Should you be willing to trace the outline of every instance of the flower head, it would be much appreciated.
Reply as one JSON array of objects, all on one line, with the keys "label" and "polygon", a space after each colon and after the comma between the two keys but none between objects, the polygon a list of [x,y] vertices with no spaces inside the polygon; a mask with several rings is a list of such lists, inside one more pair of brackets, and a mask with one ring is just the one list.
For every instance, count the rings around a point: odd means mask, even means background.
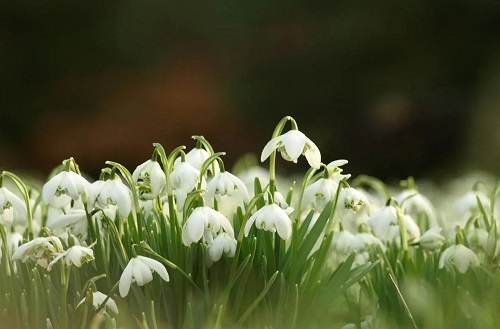
[{"label": "flower head", "polygon": [[99,209],[107,209],[110,205],[117,206],[118,213],[123,217],[128,217],[132,209],[132,191],[117,177],[106,181],[97,181],[90,185],[90,189],[88,205]]},{"label": "flower head", "polygon": [[237,242],[235,238],[226,232],[222,232],[214,238],[212,242],[208,247],[208,255],[211,261],[215,262],[219,261],[223,253],[228,257],[232,258],[235,254]]},{"label": "flower head", "polygon": [[49,204],[54,207],[58,208],[68,203],[69,200],[78,200],[81,195],[85,193],[87,194],[89,189],[89,184],[87,180],[77,173],[70,171],[62,171],[50,179],[42,188],[42,199],[45,204]]},{"label": "flower head", "polygon": [[74,265],[80,268],[84,263],[94,260],[94,254],[92,249],[87,247],[77,245],[67,249],[67,250],[61,253],[51,261],[46,269],[50,271],[55,263],[64,258],[64,263],[68,266]]},{"label": "flower head", "polygon": [[157,272],[164,281],[169,282],[169,276],[167,271],[165,267],[159,262],[153,259],[142,256],[138,256],[131,259],[124,270],[120,278],[119,287],[120,296],[123,298],[128,295],[129,290],[132,283],[136,281],[139,286],[142,286],[152,281],[153,278],[152,273]]},{"label": "flower head", "polygon": [[11,226],[22,225],[27,225],[27,212],[25,203],[20,198],[5,187],[0,187],[0,224]]},{"label": "flower head", "polygon": [[[199,171],[201,171],[203,165],[206,160],[210,157],[210,153],[206,150],[202,148],[194,148],[188,152],[185,156],[185,160],[192,166]],[[208,167],[206,171],[210,171],[213,175],[219,171],[219,165],[217,162],[213,162],[213,164]],[[174,169],[182,162],[180,157],[174,161]],[[212,165],[214,166],[216,172],[212,172]]]},{"label": "flower head", "polygon": [[[92,293],[92,305],[95,310],[96,310],[101,306],[108,296],[98,291]],[[112,298],[108,298],[105,305],[110,311],[116,314],[118,314],[118,308],[116,303]],[[78,303],[77,307],[84,303],[86,300],[86,298],[84,298]]]},{"label": "flower head", "polygon": [[446,239],[440,234],[441,228],[436,227],[436,228],[429,229],[429,230],[423,233],[416,243],[422,248],[426,250],[436,250],[440,248],[445,243]]},{"label": "flower head", "polygon": [[226,171],[222,172],[218,172],[207,185],[206,198],[211,202],[214,198],[218,201],[220,201],[222,196],[226,196],[231,197],[236,193],[240,195],[244,203],[249,203],[249,194],[247,188],[243,182],[237,177],[229,172]]},{"label": "flower head", "polygon": [[321,162],[321,155],[317,146],[304,134],[301,131],[292,129],[285,133],[270,140],[263,149],[261,156],[261,162],[265,161],[275,150],[279,151],[284,159],[296,163],[299,156],[303,154],[306,158],[310,166],[319,170]]},{"label": "flower head", "polygon": [[223,229],[229,236],[234,237],[234,231],[228,219],[221,213],[207,206],[204,206],[195,208],[187,219],[182,232],[182,238],[184,245],[188,246],[204,238],[207,243],[211,244],[215,236]]},{"label": "flower head", "polygon": [[52,236],[48,237],[39,237],[32,240],[18,247],[16,251],[13,253],[12,258],[13,261],[20,259],[23,263],[30,259],[36,261],[40,265],[45,268],[47,268],[49,264],[49,258],[56,256],[63,250],[62,244],[59,238]]},{"label": "flower head", "polygon": [[133,172],[132,177],[137,186],[139,195],[142,199],[151,200],[159,196],[162,190],[166,184],[166,177],[164,172],[158,162],[153,160],[149,159],[137,167]]},{"label": "flower head", "polygon": [[454,267],[461,273],[465,273],[470,266],[479,266],[480,262],[476,254],[470,249],[463,245],[460,244],[451,246],[444,250],[440,257],[439,262],[439,268],[446,267],[447,271]]},{"label": "flower head", "polygon": [[257,229],[261,229],[272,232],[272,233],[277,232],[282,239],[286,240],[290,238],[292,233],[292,224],[290,219],[286,212],[278,205],[273,203],[265,206],[255,212],[248,220],[245,226],[244,231],[245,236],[248,236],[250,230],[254,223]]},{"label": "flower head", "polygon": [[329,201],[334,199],[338,188],[338,184],[332,180],[325,178],[321,178],[317,180],[317,181],[306,187],[303,197],[302,202],[302,207],[310,206],[317,211],[320,212],[324,209]]}]

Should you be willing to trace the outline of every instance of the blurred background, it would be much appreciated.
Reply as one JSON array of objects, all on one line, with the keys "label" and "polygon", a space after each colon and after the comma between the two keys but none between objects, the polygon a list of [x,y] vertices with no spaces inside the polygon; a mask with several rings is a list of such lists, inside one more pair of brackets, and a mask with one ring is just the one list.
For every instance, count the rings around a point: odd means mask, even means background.
[{"label": "blurred background", "polygon": [[[306,0],[200,1],[149,0],[95,1],[18,0],[0,2],[0,168],[15,171],[29,171],[43,177],[64,159],[73,156],[84,171],[96,176],[106,160],[119,161],[131,170],[151,156],[153,142],[161,142],[168,151],[179,145],[194,146],[191,135],[204,135],[218,151],[226,151],[228,167],[246,152],[260,153],[278,121],[287,114],[295,117],[301,129],[319,146],[325,163],[341,158],[350,160],[345,172],[374,175],[385,180],[405,178],[409,175],[445,179],[470,169],[482,169],[498,174],[500,167],[500,1],[388,1],[324,0],[311,2]],[[283,170],[301,170],[308,165],[303,159],[293,167],[278,161]]]}]

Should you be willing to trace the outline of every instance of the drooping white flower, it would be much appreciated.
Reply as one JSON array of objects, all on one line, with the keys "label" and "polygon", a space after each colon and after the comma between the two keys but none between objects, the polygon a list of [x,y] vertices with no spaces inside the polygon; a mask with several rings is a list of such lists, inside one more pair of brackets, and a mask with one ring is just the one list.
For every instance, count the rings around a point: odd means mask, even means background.
[{"label": "drooping white flower", "polygon": [[[107,298],[107,295],[104,294],[98,291],[92,293],[92,305],[95,311],[96,310],[97,310]],[[111,298],[109,298],[106,302],[105,306],[112,312],[116,314],[118,314],[119,313],[116,302]],[[86,301],[86,298],[83,298],[79,303],[77,306],[78,307]]]},{"label": "drooping white flower", "polygon": [[332,180],[325,178],[320,178],[315,182],[306,187],[302,200],[302,208],[309,206],[319,212],[323,210],[328,202],[334,200],[338,188],[338,184]]},{"label": "drooping white flower", "polygon": [[212,262],[216,262],[219,261],[223,253],[230,258],[234,257],[236,249],[237,242],[235,238],[226,232],[222,232],[214,238],[212,242],[208,247],[208,254]]},{"label": "drooping white flower", "polygon": [[424,196],[417,191],[412,189],[408,189],[403,191],[394,197],[404,211],[406,213],[417,219],[423,217],[427,222],[427,227],[434,227],[437,225],[436,221],[436,217],[434,208],[431,202]]},{"label": "drooping white flower", "polygon": [[301,131],[292,129],[285,133],[270,140],[265,146],[261,155],[261,162],[265,161],[275,150],[279,151],[284,159],[296,163],[299,156],[303,154],[306,158],[310,166],[316,169],[319,169],[321,164],[321,155],[317,146],[304,134]]},{"label": "drooping white flower", "polygon": [[285,211],[278,205],[273,203],[274,204],[269,204],[256,211],[248,220],[245,226],[244,231],[245,236],[248,236],[250,230],[254,223],[257,229],[261,229],[272,232],[272,233],[277,232],[280,237],[284,240],[290,239],[292,232],[292,225],[291,220]]},{"label": "drooping white flower", "polygon": [[182,238],[184,245],[189,246],[194,242],[198,242],[203,238],[210,245],[213,241],[214,237],[218,235],[222,228],[229,236],[234,237],[234,231],[228,219],[221,213],[207,206],[203,206],[195,208],[186,221],[182,233]]},{"label": "drooping white flower", "polygon": [[[291,215],[295,209],[291,207],[290,206],[286,201],[286,200],[282,193],[277,190],[274,193],[273,199],[274,203],[278,205],[280,208],[284,210],[287,215]],[[269,197],[268,193],[265,193],[263,197],[267,204],[269,201]]]},{"label": "drooping white flower", "polygon": [[169,282],[169,275],[165,267],[159,262],[153,259],[146,257],[142,256],[138,256],[131,259],[124,270],[120,278],[119,287],[120,296],[123,298],[128,295],[129,290],[132,283],[135,282],[140,286],[142,286],[152,281],[153,278],[152,273],[157,272],[164,281]]},{"label": "drooping white flower", "polygon": [[[77,173],[70,171],[62,171],[50,179],[42,188],[42,198],[43,202],[57,208],[61,207],[61,203],[66,204],[69,198],[75,201],[79,199],[84,193],[88,194],[89,187],[90,185],[86,179]],[[64,195],[66,197],[58,198]]]},{"label": "drooping white flower", "polygon": [[219,172],[216,174],[214,176],[207,185],[205,197],[210,202],[212,202],[214,198],[220,202],[222,196],[226,196],[231,197],[236,193],[240,196],[244,203],[249,203],[249,194],[247,189],[244,183],[237,177],[229,172],[225,171],[223,172]]},{"label": "drooping white flower", "polygon": [[15,226],[19,225],[24,226],[27,224],[27,215],[26,204],[20,198],[5,187],[0,187],[0,224],[7,226]]},{"label": "drooping white flower", "polygon": [[65,251],[61,253],[50,262],[47,268],[50,271],[55,263],[62,259],[64,259],[65,264],[68,266],[74,265],[80,268],[84,263],[94,260],[94,254],[92,248],[85,247],[78,245],[69,248]]},{"label": "drooping white flower", "polygon": [[341,190],[339,196],[339,200],[338,202],[341,206],[339,210],[343,210],[346,212],[352,212],[356,213],[360,211],[360,210],[366,212],[368,215],[370,212],[370,205],[368,200],[366,196],[361,192],[351,187],[346,187]]},{"label": "drooping white flower", "polygon": [[445,243],[446,239],[440,234],[441,228],[437,227],[430,229],[422,234],[422,236],[415,242],[422,248],[426,250],[430,250],[430,251],[439,249]]},{"label": "drooping white flower", "polygon": [[446,267],[447,271],[455,267],[460,273],[464,273],[468,270],[470,266],[479,266],[480,262],[476,254],[470,249],[463,245],[459,244],[451,246],[444,250],[440,257],[439,262],[439,268]]},{"label": "drooping white flower", "polygon": [[[398,242],[400,234],[400,229],[398,220],[398,209],[391,205],[379,209],[369,218],[368,223],[376,236],[385,242],[389,241]],[[420,230],[410,215],[404,214],[399,214],[401,216],[407,232],[409,240],[420,238]]]},{"label": "drooping white flower", "polygon": [[[185,161],[189,163],[192,166],[199,171],[201,171],[202,167],[206,160],[210,157],[210,153],[206,150],[202,148],[192,148],[185,156]],[[215,161],[206,169],[213,174],[216,174],[220,170],[218,162]],[[178,157],[174,162],[174,169],[182,163],[181,158],[182,157]],[[213,167],[215,168],[215,172],[213,172]]]},{"label": "drooping white flower", "polygon": [[138,166],[133,172],[132,177],[135,183],[138,190],[139,195],[142,199],[151,200],[159,196],[162,190],[166,184],[166,177],[164,172],[158,162],[150,159],[143,163]]},{"label": "drooping white flower", "polygon": [[188,162],[184,161],[179,164],[172,172],[169,178],[170,179],[172,188],[176,197],[178,211],[181,211],[183,207],[188,193],[192,191],[196,188],[200,178],[200,171],[194,167]]},{"label": "drooping white flower", "polygon": [[348,231],[344,230],[343,231],[335,232],[332,238],[332,242],[331,246],[334,251],[338,254],[344,255],[347,256],[353,251],[352,247],[355,239],[355,235]]},{"label": "drooping white flower", "polygon": [[342,180],[350,179],[351,175],[349,174],[345,174],[347,175],[342,174],[343,169],[339,168],[342,166],[348,163],[348,161],[343,159],[339,160],[337,160],[330,162],[326,167],[327,172],[328,170],[329,175],[328,179],[330,179],[338,183]]},{"label": "drooping white flower", "polygon": [[48,237],[39,237],[32,240],[18,247],[16,251],[13,253],[12,258],[13,261],[20,259],[24,263],[28,260],[33,260],[37,262],[41,267],[47,268],[49,264],[49,258],[56,256],[63,251],[63,247],[59,237],[50,236]]},{"label": "drooping white flower", "polygon": [[81,208],[77,207],[65,209],[56,209],[49,206],[49,215],[47,220],[46,227],[50,229],[57,235],[61,237],[67,236],[68,233],[72,234],[80,240],[86,240],[88,232],[88,227],[87,214],[85,210]]},{"label": "drooping white flower", "polygon": [[[13,254],[17,249],[19,245],[19,243],[21,243],[23,239],[23,237],[20,233],[16,232],[7,232],[7,249],[9,256],[12,256]],[[2,256],[3,252],[2,248],[3,244],[3,239],[0,238],[0,259]]]},{"label": "drooping white flower", "polygon": [[90,188],[88,204],[89,208],[106,209],[111,205],[116,206],[119,213],[122,217],[128,217],[132,209],[132,192],[117,176],[113,179],[109,179],[105,181],[97,181],[91,184]]}]

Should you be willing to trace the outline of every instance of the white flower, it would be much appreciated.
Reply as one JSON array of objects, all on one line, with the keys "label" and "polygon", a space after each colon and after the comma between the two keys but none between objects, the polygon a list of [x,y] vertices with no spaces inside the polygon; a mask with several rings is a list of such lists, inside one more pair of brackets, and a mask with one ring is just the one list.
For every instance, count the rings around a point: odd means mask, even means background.
[{"label": "white flower", "polygon": [[[94,309],[97,310],[102,304],[107,297],[108,296],[98,291],[92,293],[92,304]],[[111,311],[116,314],[119,314],[118,309],[115,301],[111,298],[109,298],[106,302],[105,306]],[[86,301],[86,298],[83,298],[79,303],[77,306],[78,307]]]},{"label": "white flower", "polygon": [[251,228],[254,222],[257,229],[261,229],[272,232],[272,233],[277,232],[282,239],[286,240],[290,238],[292,233],[292,224],[290,219],[286,212],[278,205],[273,203],[274,204],[267,205],[256,211],[248,220],[245,226],[244,231],[245,236],[248,236]]},{"label": "white flower", "polygon": [[352,176],[349,174],[345,175],[341,174],[343,170],[339,167],[348,163],[348,161],[343,159],[339,160],[336,160],[329,163],[326,167],[328,171],[329,175],[328,179],[330,179],[336,182],[337,183],[341,181],[342,180],[346,180],[350,178]]},{"label": "white flower", "polygon": [[49,237],[39,237],[32,240],[18,247],[18,249],[13,253],[12,258],[13,261],[20,259],[23,263],[30,259],[36,261],[41,267],[47,268],[49,263],[48,259],[58,254],[63,251],[63,247],[60,239],[56,237],[51,236]]},{"label": "white flower", "polygon": [[87,180],[77,173],[70,171],[62,171],[50,179],[42,188],[42,199],[45,204],[49,204],[54,207],[60,207],[60,201],[67,203],[68,198],[64,197],[60,199],[58,197],[65,195],[69,197],[75,201],[79,199],[82,194],[88,194],[89,184]]},{"label": "white flower", "polygon": [[[275,190],[273,200],[274,198],[274,203],[278,205],[280,208],[284,210],[287,215],[293,214],[294,208],[290,207],[286,201],[282,193],[278,191],[276,191]],[[268,193],[265,193],[263,197],[267,204],[269,197]]]},{"label": "white flower", "polygon": [[359,233],[354,235],[354,240],[352,241],[351,250],[354,251],[365,251],[375,247],[379,247],[383,250],[385,250],[385,246],[380,239],[373,235],[369,233],[363,232],[365,233]]},{"label": "white flower", "polygon": [[[185,161],[189,163],[192,166],[199,171],[201,171],[202,167],[205,162],[210,156],[209,152],[202,148],[195,148],[187,152],[185,156]],[[217,173],[219,170],[219,165],[217,161],[215,161],[206,169],[213,174]],[[179,156],[174,162],[174,170],[182,162]],[[213,171],[212,165],[215,169],[215,172],[211,172]]]},{"label": "white flower", "polygon": [[228,233],[222,232],[214,238],[212,242],[208,247],[208,254],[211,261],[215,262],[219,261],[223,253],[230,258],[234,257],[237,243],[236,239]]},{"label": "white flower", "polygon": [[109,207],[109,205],[117,206],[119,214],[123,217],[128,217],[132,209],[132,191],[117,177],[106,181],[95,181],[90,187],[88,207],[94,207],[100,209],[105,209]]},{"label": "white flower", "polygon": [[348,255],[353,251],[352,246],[355,239],[355,235],[354,235],[348,231],[344,230],[345,231],[336,232],[334,233],[331,246],[336,253],[347,256]]},{"label": "white flower", "polygon": [[151,200],[159,196],[162,190],[166,184],[166,177],[164,172],[158,162],[153,160],[149,159],[137,167],[133,172],[132,177],[137,186],[140,197],[147,200]]},{"label": "white flower", "polygon": [[422,235],[418,240],[416,243],[418,243],[423,249],[430,250],[430,251],[439,249],[443,245],[446,240],[445,237],[444,237],[440,234],[441,228],[437,227],[430,229],[424,233]]},{"label": "white flower", "polygon": [[27,224],[27,215],[26,204],[20,198],[5,187],[0,187],[0,224],[11,226],[21,225],[24,226]]},{"label": "white flower", "polygon": [[461,273],[465,273],[470,266],[479,266],[480,262],[476,254],[470,249],[460,244],[458,244],[447,248],[441,255],[439,262],[439,268],[446,267],[447,271],[454,267]]},{"label": "white flower", "polygon": [[165,267],[159,262],[153,259],[142,256],[138,256],[131,259],[124,270],[120,278],[119,287],[120,296],[123,298],[128,295],[129,290],[132,283],[136,281],[139,286],[142,286],[152,281],[153,278],[152,273],[157,272],[164,281],[169,282],[169,276],[167,271]]},{"label": "white flower", "polygon": [[437,225],[435,217],[436,217],[434,208],[430,201],[424,196],[415,190],[408,189],[410,190],[405,190],[398,194],[395,199],[399,204],[404,211],[404,212],[413,216],[417,219],[424,215],[427,220],[427,227],[433,227]]},{"label": "white flower", "polygon": [[355,213],[362,210],[369,214],[370,206],[368,200],[365,195],[361,192],[351,187],[346,188],[342,189],[339,195],[339,199],[338,203],[344,207],[339,208],[345,211],[351,211]]},{"label": "white flower", "polygon": [[[399,241],[400,228],[398,222],[398,209],[393,206],[385,206],[376,211],[369,219],[368,222],[375,235],[385,242],[388,241]],[[405,225],[409,240],[420,238],[420,230],[412,218],[412,217],[406,214],[400,214]]]},{"label": "white flower", "polygon": [[[9,255],[12,256],[15,251],[17,250],[19,243],[23,241],[23,237],[20,233],[14,232],[7,232],[7,250]],[[3,244],[3,239],[0,238],[0,259],[2,256],[2,252],[3,252],[2,248]]]},{"label": "white flower", "polygon": [[315,182],[306,187],[303,197],[302,201],[302,205],[303,208],[310,205],[312,208],[319,212],[323,210],[328,202],[335,199],[335,197],[338,187],[339,187],[337,183],[329,179],[324,178],[320,178]]},{"label": "white flower", "polygon": [[176,197],[178,211],[182,211],[185,201],[187,194],[196,188],[199,181],[200,175],[200,171],[191,165],[189,162],[185,161],[180,163],[172,172],[169,178]]},{"label": "white flower", "polygon": [[289,130],[289,131],[270,140],[263,149],[261,156],[261,162],[265,161],[275,150],[279,151],[284,159],[296,163],[299,156],[303,154],[306,158],[310,166],[316,169],[320,169],[321,159],[321,155],[317,146],[304,134],[298,130]]},{"label": "white flower", "polygon": [[220,231],[222,229],[232,237],[234,237],[234,231],[228,219],[221,213],[207,206],[204,206],[195,208],[187,219],[182,232],[182,238],[184,245],[189,246],[194,242],[198,242],[203,237],[208,244],[212,243],[214,238]]},{"label": "white flower", "polygon": [[85,240],[87,236],[88,232],[88,224],[86,211],[84,209],[74,208],[69,208],[68,210],[60,209],[56,209],[49,207],[49,214],[46,225],[49,229],[53,230],[55,234],[60,235],[65,235],[69,232],[74,235],[81,240]]},{"label": "white flower", "polygon": [[211,203],[215,197],[219,202],[222,196],[226,196],[230,197],[236,193],[240,195],[244,203],[249,203],[249,194],[247,189],[244,183],[237,177],[229,172],[226,171],[215,174],[211,181],[207,185],[206,192],[205,196]]},{"label": "white flower", "polygon": [[87,247],[77,245],[67,249],[67,250],[63,252],[56,257],[50,262],[47,268],[50,271],[55,263],[57,263],[60,259],[64,258],[64,261],[68,267],[69,266],[74,265],[80,268],[84,263],[94,260],[94,254],[92,249]]}]

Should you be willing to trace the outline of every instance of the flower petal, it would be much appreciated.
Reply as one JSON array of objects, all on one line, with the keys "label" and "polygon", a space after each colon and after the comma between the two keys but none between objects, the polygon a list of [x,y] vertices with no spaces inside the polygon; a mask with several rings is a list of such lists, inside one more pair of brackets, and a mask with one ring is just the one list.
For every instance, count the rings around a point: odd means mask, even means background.
[{"label": "flower petal", "polygon": [[160,275],[161,278],[167,282],[169,281],[169,275],[164,265],[163,266],[160,262],[153,259],[142,256],[137,256],[137,258]]},{"label": "flower petal", "polygon": [[264,162],[271,154],[271,153],[277,149],[278,145],[282,140],[282,138],[281,136],[277,136],[279,137],[272,138],[265,146],[261,154],[261,162]]},{"label": "flower petal", "polygon": [[119,292],[121,297],[123,298],[127,296],[130,289],[130,286],[132,282],[132,270],[134,259],[131,259],[124,270],[120,278],[119,287]]}]

